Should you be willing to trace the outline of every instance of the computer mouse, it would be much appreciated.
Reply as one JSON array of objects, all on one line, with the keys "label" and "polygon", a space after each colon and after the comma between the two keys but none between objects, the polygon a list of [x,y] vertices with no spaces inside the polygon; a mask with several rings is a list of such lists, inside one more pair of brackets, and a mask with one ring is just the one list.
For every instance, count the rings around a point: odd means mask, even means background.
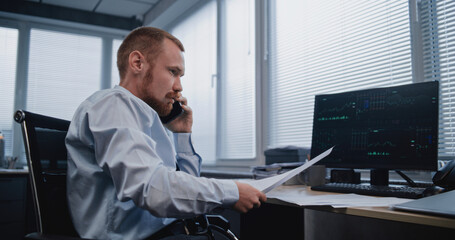
[{"label": "computer mouse", "polygon": [[431,187],[427,187],[423,192],[423,196],[425,197],[434,195],[444,192],[445,190],[444,188],[437,186],[429,186]]}]

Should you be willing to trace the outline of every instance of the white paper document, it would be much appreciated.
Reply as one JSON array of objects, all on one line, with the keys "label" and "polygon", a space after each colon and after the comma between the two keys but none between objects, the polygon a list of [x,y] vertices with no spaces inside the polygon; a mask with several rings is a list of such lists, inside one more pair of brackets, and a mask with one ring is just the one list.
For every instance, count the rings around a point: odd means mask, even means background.
[{"label": "white paper document", "polygon": [[334,208],[357,207],[385,207],[410,201],[411,199],[398,198],[392,197],[382,197],[368,196],[353,194],[335,193],[325,192],[311,191],[309,187],[294,185],[296,186],[282,186],[267,193],[267,199],[278,199],[285,202],[296,204],[300,206],[322,206],[320,205],[330,206]]},{"label": "white paper document", "polygon": [[333,147],[332,147],[316,157],[299,167],[287,172],[271,177],[259,180],[243,180],[241,181],[251,185],[264,193],[266,193],[270,191],[276,187],[282,184],[294,176],[298,174],[316,163],[324,158],[330,154],[333,149]]}]

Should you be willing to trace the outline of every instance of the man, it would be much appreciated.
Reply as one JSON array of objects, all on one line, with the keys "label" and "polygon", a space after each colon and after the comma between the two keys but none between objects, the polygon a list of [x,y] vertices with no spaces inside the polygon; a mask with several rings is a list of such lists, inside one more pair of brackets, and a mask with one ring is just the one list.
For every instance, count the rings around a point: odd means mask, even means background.
[{"label": "man", "polygon": [[[124,40],[118,51],[117,63],[120,75],[120,85],[110,89],[96,92],[80,105],[73,118],[66,140],[68,152],[68,201],[74,225],[81,237],[103,239],[141,239],[162,235],[164,229],[168,231],[176,218],[186,218],[209,212],[219,207],[232,208],[243,213],[254,207],[258,207],[266,198],[264,194],[247,184],[226,180],[199,178],[201,159],[195,152],[191,143],[192,111],[182,93],[181,79],[185,70],[183,55],[184,49],[180,41],[165,31],[149,27],[142,27],[132,31]],[[180,101],[185,113],[163,126],[159,117],[169,114],[175,101]]]}]

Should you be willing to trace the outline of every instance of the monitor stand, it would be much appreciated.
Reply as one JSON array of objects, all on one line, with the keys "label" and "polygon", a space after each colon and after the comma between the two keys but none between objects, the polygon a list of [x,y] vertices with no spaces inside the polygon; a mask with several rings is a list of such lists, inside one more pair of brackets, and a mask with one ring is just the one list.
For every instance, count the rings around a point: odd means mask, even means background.
[{"label": "monitor stand", "polygon": [[370,185],[384,186],[388,186],[389,184],[389,173],[388,169],[371,169],[370,172]]},{"label": "monitor stand", "polygon": [[359,172],[355,172],[354,169],[332,169],[330,175],[330,182],[345,183],[349,183],[360,184],[361,182],[360,174]]}]

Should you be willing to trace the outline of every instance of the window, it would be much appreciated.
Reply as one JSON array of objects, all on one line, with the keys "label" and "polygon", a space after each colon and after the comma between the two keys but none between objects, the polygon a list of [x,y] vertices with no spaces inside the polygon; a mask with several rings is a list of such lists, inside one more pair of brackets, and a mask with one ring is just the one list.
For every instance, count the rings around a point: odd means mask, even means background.
[{"label": "window", "polygon": [[82,35],[58,32],[36,29],[32,29],[30,39],[30,48],[27,102],[26,109],[30,111],[39,113],[59,118],[71,120],[74,113],[79,104],[94,92],[100,89],[101,69],[101,38]]},{"label": "window", "polygon": [[[16,19],[6,19],[0,18],[0,69],[2,73],[0,92],[0,109],[3,114],[0,115],[0,130],[4,136],[5,142],[5,155],[9,156],[18,157],[17,168],[26,165],[22,138],[19,125],[13,123],[13,114],[16,109],[22,109],[59,118],[70,120],[79,104],[94,92],[105,86],[109,87],[112,79],[102,79],[111,68],[102,66],[104,61],[109,67],[115,61],[109,52],[103,51],[103,47],[116,51],[121,38],[126,32],[114,30],[94,31],[88,27],[74,26],[69,23],[57,23],[51,26],[38,20],[34,21],[23,21],[19,15]],[[118,82],[118,74],[116,73],[113,81]]]},{"label": "window", "polygon": [[408,1],[349,1],[343,0],[333,1],[289,0],[287,1],[271,1],[270,12],[269,49],[269,98],[267,103],[269,107],[268,117],[269,127],[268,146],[295,145],[311,146],[314,99],[315,94],[330,93],[408,83],[412,82],[411,42]]},{"label": "window", "polygon": [[[263,149],[289,145],[311,146],[314,99],[315,95],[379,87],[395,86],[414,82],[439,80],[441,85],[440,138],[440,157],[451,160],[455,155],[455,96],[452,84],[455,72],[455,39],[453,35],[455,23],[455,3],[450,1],[419,0],[401,1],[358,1],[338,0],[332,1],[288,0],[250,1],[222,0],[217,2],[218,15],[217,19],[218,65],[217,71],[216,160],[262,159],[255,154]],[[205,64],[186,67],[204,71]],[[196,47],[198,52],[206,47],[187,45],[187,50]],[[183,25],[189,18],[179,19],[178,26]],[[190,91],[191,85],[186,85],[186,92]],[[255,61],[254,55],[259,59],[265,63]],[[257,135],[256,128],[264,130]],[[216,161],[222,165],[229,161]],[[230,161],[236,165],[240,161]],[[192,35],[188,29],[185,34]]]},{"label": "window", "polygon": [[426,0],[421,2],[420,6],[424,57],[424,76],[426,81],[432,81],[436,80],[440,82],[440,112],[439,153],[440,159],[452,159],[455,155],[455,84],[453,83],[455,79],[455,37],[453,33],[455,30],[455,2],[451,1],[432,1]]},{"label": "window", "polygon": [[113,40],[112,49],[112,58],[111,77],[111,87],[115,87],[114,86],[119,84],[120,80],[119,71],[118,72],[117,61],[117,52],[123,40],[115,39]]},{"label": "window", "polygon": [[[184,93],[194,111],[193,135],[195,147],[204,159],[204,163],[213,163],[217,160],[254,159],[256,155],[255,78],[255,9],[253,0],[231,0],[227,1],[211,1],[190,14],[190,16],[181,21],[172,29],[172,33],[182,41],[186,50],[185,54],[186,72],[182,83],[184,87]],[[221,5],[222,12],[217,17],[217,3]],[[220,33],[223,39],[217,39]],[[221,19],[221,24],[216,22]],[[221,30],[216,27],[221,25]]]},{"label": "window", "polygon": [[[453,30],[455,23],[455,3],[448,1],[423,0],[395,1],[340,0],[328,1],[296,0],[279,1],[229,0],[199,2],[187,12],[173,20],[171,32],[182,40],[186,48],[186,74],[183,79],[184,93],[194,110],[194,143],[206,162],[241,165],[239,160],[261,160],[262,154],[257,154],[265,148],[286,145],[311,146],[314,95],[319,94],[411,83],[417,68],[423,69],[417,81],[441,81],[440,155],[449,158],[455,155],[454,116],[455,104],[452,82],[455,68],[452,63],[454,59]],[[69,119],[80,102],[101,87],[117,85],[119,81],[116,64],[116,52],[121,42],[118,35],[83,35],[84,31],[79,31],[75,34],[40,29],[47,27],[31,25],[19,31],[30,31],[29,67],[27,75],[27,96],[22,99],[26,104],[25,109]],[[1,107],[13,109],[19,96],[8,96],[14,93],[16,53],[8,52],[18,48],[18,29],[0,28],[0,39],[9,46],[1,45],[0,50],[5,52],[0,59],[8,63],[1,66],[10,71],[4,81],[7,88],[0,89],[8,99]],[[0,128],[6,135],[12,121],[0,117]],[[100,67],[103,61],[108,63],[111,79],[100,80],[102,73],[108,72]],[[418,3],[419,31],[411,16],[416,12],[411,10]],[[417,48],[415,42],[419,42],[423,47]],[[416,65],[416,58],[422,62]],[[265,61],[258,56],[266,56]]]},{"label": "window", "polygon": [[255,71],[255,1],[251,0],[232,0],[228,1],[223,1],[222,25],[224,28],[220,29],[223,37],[221,46],[221,73],[219,76],[220,91],[219,92],[220,98],[218,120],[218,138],[217,155],[219,159],[252,159],[256,157],[256,116]]},{"label": "window", "polygon": [[193,118],[193,132],[192,137],[195,148],[204,160],[205,164],[214,162],[216,158],[216,108],[217,104],[216,93],[216,72],[217,64],[216,53],[217,49],[216,40],[216,21],[217,17],[216,12],[216,1],[211,1],[195,12],[189,17],[172,29],[171,33],[177,37],[183,44],[185,48],[185,74],[182,80],[183,90],[183,94],[187,99],[194,113]]},{"label": "window", "polygon": [[5,142],[5,156],[12,156],[12,135],[14,107],[14,98],[16,74],[17,51],[18,39],[18,30],[16,29],[0,27],[0,71],[2,75],[0,91],[0,102],[1,100],[0,109],[0,131],[3,134]]}]

